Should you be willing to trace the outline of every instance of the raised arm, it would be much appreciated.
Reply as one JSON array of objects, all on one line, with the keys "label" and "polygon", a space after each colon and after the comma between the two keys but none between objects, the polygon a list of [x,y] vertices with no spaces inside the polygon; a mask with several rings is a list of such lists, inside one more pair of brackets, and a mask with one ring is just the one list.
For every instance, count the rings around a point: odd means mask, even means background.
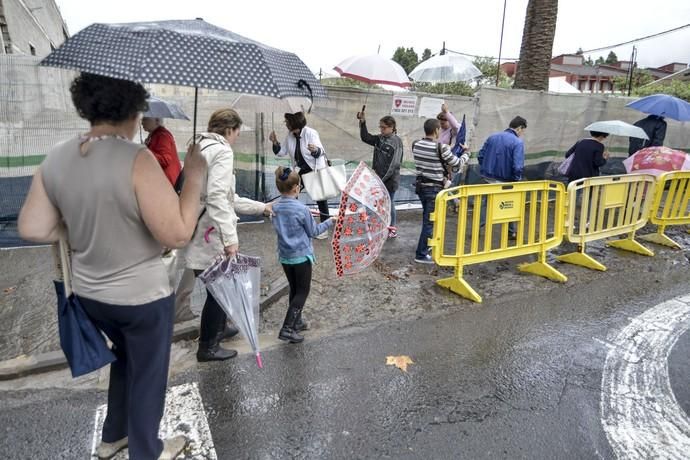
[{"label": "raised arm", "polygon": [[360,137],[362,141],[371,146],[375,146],[378,140],[378,136],[370,134],[368,131],[365,120],[361,119],[359,124],[360,128]]}]

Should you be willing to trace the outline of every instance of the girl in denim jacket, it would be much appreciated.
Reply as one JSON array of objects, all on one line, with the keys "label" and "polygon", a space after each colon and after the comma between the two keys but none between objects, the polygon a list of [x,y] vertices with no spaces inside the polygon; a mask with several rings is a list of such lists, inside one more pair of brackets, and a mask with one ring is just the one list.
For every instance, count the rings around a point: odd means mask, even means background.
[{"label": "girl in denim jacket", "polygon": [[279,259],[285,272],[289,285],[289,307],[278,338],[293,343],[301,343],[305,338],[298,333],[308,329],[307,325],[302,318],[302,310],[309,293],[312,274],[312,265],[314,261],[314,252],[311,239],[324,232],[334,224],[334,217],[318,224],[314,220],[308,207],[297,200],[300,190],[300,176],[296,171],[280,166],[275,171],[277,188],[281,192],[281,196],[272,207],[274,215],[272,222],[277,234]]}]

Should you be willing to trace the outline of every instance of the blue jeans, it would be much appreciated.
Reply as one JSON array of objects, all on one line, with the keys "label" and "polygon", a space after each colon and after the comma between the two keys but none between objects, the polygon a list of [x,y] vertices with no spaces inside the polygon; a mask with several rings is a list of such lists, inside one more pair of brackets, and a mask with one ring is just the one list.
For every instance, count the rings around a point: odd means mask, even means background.
[{"label": "blue jeans", "polygon": [[433,224],[430,220],[430,215],[435,209],[435,200],[436,196],[442,189],[439,187],[432,187],[422,186],[418,194],[422,207],[423,212],[421,232],[416,250],[415,257],[420,259],[426,257],[429,253],[428,239],[432,236],[433,230]]},{"label": "blue jeans", "polygon": [[453,174],[451,185],[453,187],[461,185],[461,181],[463,177],[462,171],[461,173],[460,171],[458,172]]},{"label": "blue jeans", "polygon": [[389,191],[390,198],[391,204],[391,215],[390,226],[391,226],[395,227],[397,223],[397,216],[396,212],[394,199],[395,193],[395,191]]}]

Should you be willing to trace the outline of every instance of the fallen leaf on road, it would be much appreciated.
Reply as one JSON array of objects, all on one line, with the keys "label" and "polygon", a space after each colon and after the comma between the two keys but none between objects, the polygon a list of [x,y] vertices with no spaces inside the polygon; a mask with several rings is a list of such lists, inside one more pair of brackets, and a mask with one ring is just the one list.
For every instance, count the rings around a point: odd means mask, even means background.
[{"label": "fallen leaf on road", "polygon": [[399,356],[386,356],[386,365],[393,365],[400,369],[404,372],[407,372],[407,368],[408,364],[414,364],[410,357],[406,355]]},{"label": "fallen leaf on road", "polygon": [[10,287],[3,289],[3,293],[5,294],[9,294],[15,291],[16,290],[16,286],[11,286],[13,287]]}]

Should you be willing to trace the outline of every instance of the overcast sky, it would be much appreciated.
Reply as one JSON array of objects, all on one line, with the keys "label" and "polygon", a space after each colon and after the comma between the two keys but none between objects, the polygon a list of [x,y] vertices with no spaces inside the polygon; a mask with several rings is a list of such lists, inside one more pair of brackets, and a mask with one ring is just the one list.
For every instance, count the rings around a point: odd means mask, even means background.
[{"label": "overcast sky", "polygon": [[[425,47],[437,54],[445,40],[447,49],[477,55],[498,56],[503,0],[454,1],[426,3],[422,2],[383,2],[352,0],[337,2],[309,0],[257,0],[253,1],[203,0],[183,1],[165,0],[123,0],[103,2],[90,0],[56,0],[71,35],[93,22],[130,22],[163,19],[190,19],[201,17],[208,22],[269,45],[298,54],[315,73],[320,69],[333,74],[333,67],[351,55],[376,53],[380,45],[380,54],[391,57],[397,46],[413,47],[420,56]],[[571,53],[580,48],[587,50],[615,44],[681,26],[690,23],[690,0],[560,0],[553,54]],[[638,43],[638,62],[642,67],[657,66],[672,62],[690,62],[690,27],[672,34]],[[502,59],[519,56],[527,0],[507,0]],[[620,60],[629,59],[632,44],[613,49]],[[593,60],[600,54],[607,55],[609,50],[592,54]],[[434,7],[425,12],[422,7]]]}]

